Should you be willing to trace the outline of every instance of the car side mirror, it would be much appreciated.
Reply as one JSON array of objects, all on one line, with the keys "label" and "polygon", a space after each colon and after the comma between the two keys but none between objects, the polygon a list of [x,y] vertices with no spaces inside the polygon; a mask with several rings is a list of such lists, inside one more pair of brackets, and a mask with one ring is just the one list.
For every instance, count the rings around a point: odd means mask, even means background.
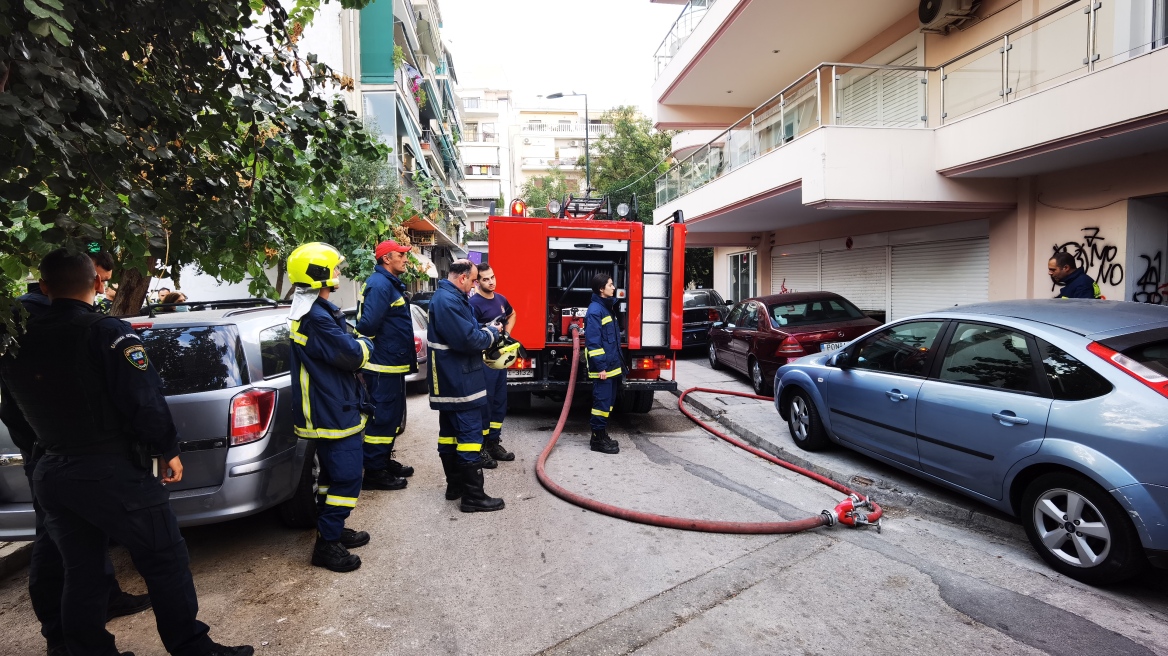
[{"label": "car side mirror", "polygon": [[712,328],[721,328],[725,325],[723,321],[717,321],[712,324]]},{"label": "car side mirror", "polygon": [[728,307],[732,306],[734,303],[735,302],[731,300],[727,300],[723,303]]},{"label": "car side mirror", "polygon": [[841,369],[847,369],[852,366],[851,357],[849,351],[845,350],[839,350],[832,358],[831,364]]}]

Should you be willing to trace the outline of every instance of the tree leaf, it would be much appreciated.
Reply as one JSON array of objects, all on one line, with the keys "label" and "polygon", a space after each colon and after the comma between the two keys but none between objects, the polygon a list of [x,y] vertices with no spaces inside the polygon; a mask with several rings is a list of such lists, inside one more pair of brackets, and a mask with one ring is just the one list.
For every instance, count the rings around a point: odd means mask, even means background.
[{"label": "tree leaf", "polygon": [[29,32],[40,37],[45,37],[49,35],[52,24],[52,20],[45,18],[38,18],[29,22],[28,26]]}]

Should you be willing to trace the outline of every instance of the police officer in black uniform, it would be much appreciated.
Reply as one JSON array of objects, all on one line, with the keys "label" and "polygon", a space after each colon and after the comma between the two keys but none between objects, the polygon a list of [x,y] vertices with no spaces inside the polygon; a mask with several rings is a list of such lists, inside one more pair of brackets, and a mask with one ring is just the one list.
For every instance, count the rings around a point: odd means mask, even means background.
[{"label": "police officer in black uniform", "polygon": [[[61,626],[61,603],[64,586],[64,566],[59,551],[44,528],[44,512],[34,497],[33,502],[36,533],[31,552],[29,568],[29,595],[34,612],[41,624],[41,633],[47,640],[48,656],[69,656]],[[109,579],[110,591],[106,617],[110,619],[140,612],[150,608],[149,595],[133,595],[122,590],[115,577],[112,563],[107,556],[104,569]],[[114,267],[114,259],[97,244],[90,244],[89,255],[95,267],[94,293],[103,294]],[[34,467],[43,453],[35,446],[35,436],[9,431],[25,459],[24,468],[31,490]],[[40,289],[38,283],[31,283],[27,293],[18,298],[29,318],[37,318],[47,312],[52,304],[49,299]],[[6,397],[0,399],[0,404],[5,402]]]},{"label": "police officer in black uniform", "polygon": [[[40,261],[41,288],[53,302],[47,312],[29,322],[15,355],[9,354],[0,363],[3,405],[1,418],[14,434],[35,435],[37,446],[45,451],[33,473],[34,496],[45,511],[45,527],[60,550],[66,571],[62,604],[62,626],[68,651],[74,656],[117,654],[114,637],[105,630],[109,585],[106,566],[108,535],[115,535],[128,550],[149,591],[154,607],[158,631],[167,651],[178,656],[251,656],[254,648],[221,646],[210,639],[207,626],[197,620],[197,598],[189,567],[189,557],[163,484],[182,480],[176,429],[160,389],[160,380],[136,334],[127,323],[95,312],[91,304],[96,272],[88,255],[58,249]],[[151,474],[149,454],[161,454],[160,480]]]}]

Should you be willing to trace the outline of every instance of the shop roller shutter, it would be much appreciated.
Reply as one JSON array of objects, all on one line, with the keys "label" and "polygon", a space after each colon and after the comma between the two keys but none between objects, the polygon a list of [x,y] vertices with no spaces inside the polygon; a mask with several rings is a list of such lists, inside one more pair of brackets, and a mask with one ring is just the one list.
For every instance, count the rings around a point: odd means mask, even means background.
[{"label": "shop roller shutter", "polygon": [[894,320],[913,315],[988,300],[988,283],[989,251],[988,238],[893,246],[892,251],[892,305],[889,319]]},{"label": "shop roller shutter", "polygon": [[888,247],[876,247],[839,251],[828,251],[821,254],[821,290],[837,293],[853,303],[862,310],[881,311],[886,310],[888,277],[887,272]]},{"label": "shop roller shutter", "polygon": [[774,294],[794,292],[818,291],[820,287],[819,282],[819,253],[808,253],[771,257],[771,288],[769,293]]}]

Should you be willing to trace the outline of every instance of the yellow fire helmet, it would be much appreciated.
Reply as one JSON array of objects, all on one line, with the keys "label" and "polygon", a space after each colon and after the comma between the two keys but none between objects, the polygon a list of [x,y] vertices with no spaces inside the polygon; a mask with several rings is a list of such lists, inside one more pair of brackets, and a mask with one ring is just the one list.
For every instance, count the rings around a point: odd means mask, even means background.
[{"label": "yellow fire helmet", "polygon": [[340,282],[338,278],[333,277],[333,273],[345,260],[344,256],[334,247],[328,244],[319,242],[311,242],[298,247],[288,256],[287,267],[290,282],[314,289],[337,286]]},{"label": "yellow fire helmet", "polygon": [[521,358],[526,358],[526,351],[518,341],[504,333],[501,343],[483,352],[483,361],[489,368],[501,370],[508,368]]}]

